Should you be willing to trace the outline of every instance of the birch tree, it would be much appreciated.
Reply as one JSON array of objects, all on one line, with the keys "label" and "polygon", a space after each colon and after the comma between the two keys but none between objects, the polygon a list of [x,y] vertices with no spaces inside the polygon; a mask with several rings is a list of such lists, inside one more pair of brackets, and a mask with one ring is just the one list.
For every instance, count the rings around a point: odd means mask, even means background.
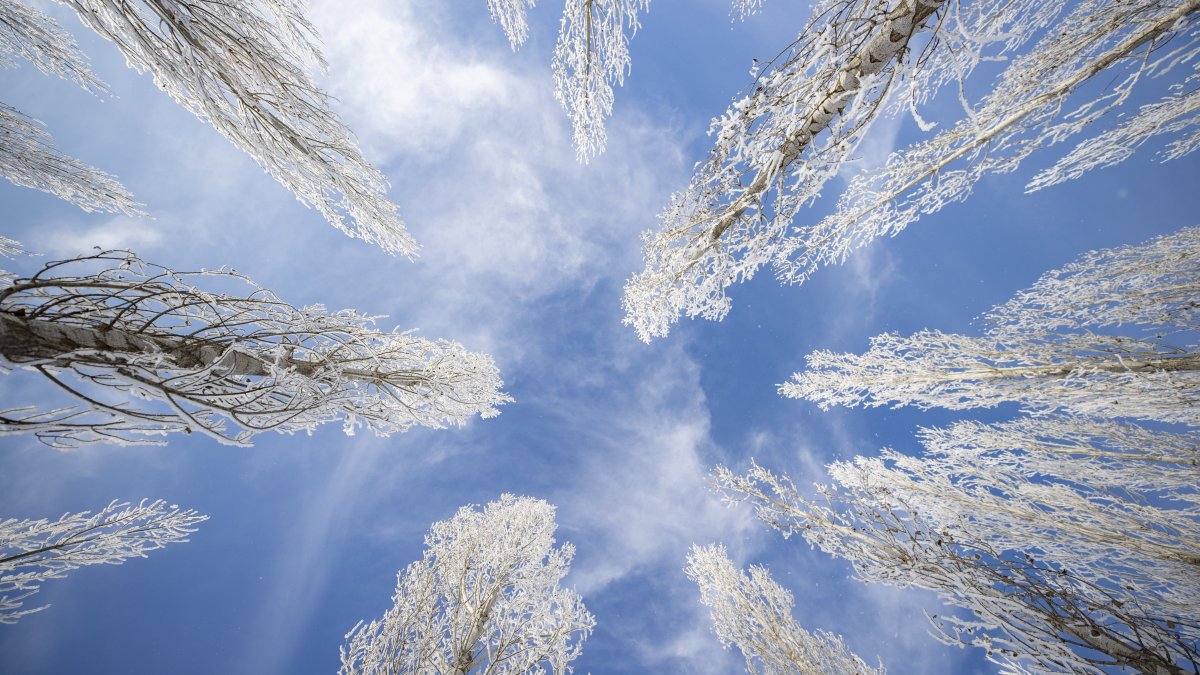
[{"label": "birch tree", "polygon": [[203,433],[223,443],[247,446],[254,435],[267,430],[289,433],[312,430],[321,423],[340,419],[347,434],[363,427],[383,436],[419,425],[436,428],[462,424],[473,415],[490,417],[510,398],[500,391],[502,384],[492,359],[453,342],[424,340],[406,332],[385,332],[374,328],[374,318],[349,310],[331,312],[320,306],[294,307],[232,270],[178,272],[144,261],[129,251],[105,251],[50,263],[28,278],[5,273],[0,279],[0,366],[35,373],[75,402],[55,409],[28,407],[0,412],[0,434],[33,433],[50,446],[69,447],[95,442],[146,443],[171,432]]},{"label": "birch tree", "polygon": [[703,547],[694,545],[689,553],[686,573],[699,587],[704,604],[710,607],[714,631],[725,647],[736,646],[744,657],[747,673],[770,675],[804,674],[857,675],[882,674],[883,668],[872,668],[848,649],[840,637],[824,631],[809,633],[792,616],[794,601],[791,594],[772,580],[767,568],[751,565],[748,575],[737,569],[728,558],[724,546],[714,545]]},{"label": "birch tree", "polygon": [[[1092,253],[1071,266],[1048,273],[1036,285],[988,313],[989,330],[981,338],[925,330],[908,337],[888,333],[872,338],[869,351],[859,355],[817,351],[806,356],[807,369],[779,388],[784,395],[811,400],[824,408],[837,405],[944,407],[954,409],[994,406],[1002,402],[1015,402],[1032,411],[1064,410],[1089,416],[1135,418],[1200,425],[1200,352],[1193,343],[1200,295],[1200,228],[1190,228],[1139,246]],[[1125,335],[1100,332],[1118,325]]]},{"label": "birch tree", "polygon": [[25,610],[24,601],[37,592],[44,581],[64,577],[67,573],[84,566],[100,564],[116,565],[135,557],[147,557],[147,553],[177,542],[187,542],[187,536],[208,517],[159,500],[149,502],[142,500],[137,506],[114,501],[94,514],[87,512],[65,515],[54,521],[44,519],[34,520],[0,519],[0,623],[12,624],[24,616],[44,609],[50,605]]},{"label": "birch tree", "polygon": [[936,636],[948,644],[968,644],[985,649],[988,658],[1017,671],[1099,673],[1110,666],[1157,673],[1192,673],[1200,659],[1200,617],[1196,610],[1196,536],[1200,529],[1194,466],[1175,469],[1191,473],[1193,483],[1184,501],[1151,506],[1134,489],[1105,490],[1105,475],[1085,474],[1069,460],[1063,460],[1064,474],[1037,473],[1046,480],[1035,482],[1026,477],[1024,448],[995,452],[956,448],[957,457],[932,447],[923,460],[891,454],[830,465],[837,487],[818,487],[820,503],[804,496],[786,476],[778,476],[754,464],[744,476],[719,467],[714,478],[731,499],[752,501],[760,518],[786,535],[798,534],[828,553],[850,561],[861,581],[934,590],[947,604],[970,612],[930,616]]},{"label": "birch tree", "polygon": [[505,495],[480,510],[464,506],[451,519],[434,524],[425,539],[426,554],[399,574],[392,606],[380,620],[358,624],[347,636],[341,651],[341,673],[469,674],[567,673],[595,623],[578,594],[559,585],[569,569],[574,550],[569,543],[554,549],[554,507],[541,500]]},{"label": "birch tree", "polygon": [[[42,123],[11,106],[0,102],[0,134],[5,139],[0,148],[0,174],[12,183],[53,194],[87,211],[121,212],[131,215],[141,214],[140,206],[129,192],[115,177],[69,156],[59,149]],[[2,0],[0,4],[0,67],[16,66],[15,56],[27,60],[45,74],[57,76],[74,83],[94,94],[104,94],[108,88],[92,71],[71,36],[52,18],[15,0]]]},{"label": "birch tree", "polygon": [[[1015,170],[1029,155],[1097,128],[1101,118],[1123,109],[1133,92],[1155,77],[1178,86],[1155,108],[1145,108],[1111,134],[1100,131],[1094,141],[1084,140],[1059,165],[1030,184],[1031,190],[1122,160],[1129,153],[1112,147],[1112,140],[1128,151],[1155,136],[1175,136],[1166,157],[1186,155],[1198,145],[1192,129],[1198,119],[1191,91],[1199,45],[1195,18],[1200,5],[1196,0],[1088,0],[1070,5],[1057,1],[824,0],[794,44],[755,74],[754,82],[710,128],[715,146],[686,189],[676,194],[661,215],[661,228],[643,235],[646,268],[628,281],[624,296],[625,320],[645,341],[665,335],[680,316],[721,320],[732,306],[726,290],[769,264],[783,283],[801,283],[822,266],[839,263],[858,248],[881,236],[894,235],[919,218],[967,197],[982,175]],[[925,133],[934,129],[917,110],[939,92],[957,88],[965,117],[956,123],[853,178],[830,215],[812,224],[794,222],[837,173],[847,170],[860,141],[883,113],[909,110]],[[1010,62],[986,97],[970,102],[965,85],[978,64],[999,59]],[[1098,76],[1116,80],[1112,89],[1089,101],[1073,94]]]}]

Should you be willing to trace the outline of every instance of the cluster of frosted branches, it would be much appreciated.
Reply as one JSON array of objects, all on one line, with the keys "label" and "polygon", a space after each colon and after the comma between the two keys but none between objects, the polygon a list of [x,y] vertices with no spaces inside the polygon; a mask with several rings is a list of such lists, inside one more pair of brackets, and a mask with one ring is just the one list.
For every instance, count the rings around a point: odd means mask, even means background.
[{"label": "cluster of frosted branches", "polygon": [[0,4],[0,51],[0,65],[13,66],[9,54],[28,60],[44,74],[57,76],[74,83],[92,93],[104,93],[108,88],[91,70],[74,40],[61,25],[45,14],[16,0],[6,0]]},{"label": "cluster of frosted branches", "polygon": [[[1193,128],[1200,124],[1200,75],[1194,72],[1185,82],[1172,85],[1172,93],[1157,103],[1144,105],[1138,112],[1115,128],[1079,143],[1076,148],[1058,161],[1054,166],[1039,173],[1028,185],[1030,192],[1078,178],[1091,170],[1115,165],[1130,157],[1136,150],[1149,141],[1159,137],[1175,137],[1160,154],[1164,161],[1180,158],[1195,151],[1200,145],[1200,130]],[[1192,53],[1193,69],[1200,68],[1200,60]]]},{"label": "cluster of frosted branches", "polygon": [[[8,275],[0,280],[0,355],[5,366],[39,373],[75,399],[77,405],[53,410],[23,409],[0,412],[0,433],[35,433],[46,443],[63,448],[96,441],[139,442],[170,432],[202,432],[226,443],[245,444],[259,431],[310,431],[320,423],[341,419],[348,434],[362,426],[384,436],[417,425],[433,427],[464,423],[474,413],[489,418],[507,398],[492,358],[447,341],[428,341],[408,334],[376,330],[373,319],[350,310],[331,312],[319,306],[295,308],[232,271],[177,272],[145,262],[129,251],[104,251],[48,264],[28,279]],[[192,284],[234,287],[241,293],[208,292]]]},{"label": "cluster of frosted branches", "polygon": [[734,0],[731,9],[731,16],[738,19],[744,20],[758,12],[762,8],[763,0]]},{"label": "cluster of frosted branches", "polygon": [[991,310],[985,317],[993,332],[1016,334],[1065,328],[1070,329],[1127,325],[1141,326],[1157,332],[1200,328],[1200,227],[1188,227],[1176,233],[1155,238],[1142,244],[1089,252],[1076,261],[1042,276],[1031,288],[1020,292],[1011,300]]},{"label": "cluster of frosted branches", "polygon": [[[614,101],[614,85],[621,86],[631,67],[629,42],[640,26],[638,13],[649,11],[649,0],[566,0],[552,63],[555,95],[571,122],[577,159],[585,163],[603,152],[607,143],[606,120],[611,115]],[[486,0],[492,19],[500,25],[514,50],[527,38],[526,9],[534,6],[534,0]]]},{"label": "cluster of frosted branches", "polygon": [[[732,499],[753,501],[759,518],[787,535],[798,533],[824,551],[850,561],[862,581],[934,590],[946,603],[969,610],[974,616],[931,616],[937,635],[948,643],[966,643],[986,649],[989,658],[1012,667],[1043,672],[1098,673],[1110,665],[1148,672],[1183,673],[1200,659],[1200,617],[1196,612],[1197,493],[1194,486],[1182,511],[1149,507],[1132,490],[1083,487],[1072,463],[1063,463],[1064,474],[1051,476],[1043,486],[1024,479],[1021,452],[975,453],[962,449],[957,461],[937,451],[923,461],[893,455],[831,466],[838,488],[819,487],[825,506],[804,498],[790,480],[754,465],[745,476],[721,467],[714,472],[717,484]],[[976,467],[970,460],[990,458],[994,461]]]},{"label": "cluster of frosted branches", "polygon": [[[841,485],[862,483],[883,494],[900,496],[907,507],[938,523],[961,523],[978,539],[998,550],[1026,550],[1070,567],[1072,572],[1092,586],[1111,590],[1134,584],[1144,605],[1174,617],[1196,612],[1196,598],[1200,598],[1200,575],[1194,574],[1200,559],[1200,467],[1140,460],[1139,466],[1106,458],[1085,459],[1066,453],[1027,452],[1020,435],[1009,435],[1006,430],[978,426],[966,429],[932,430],[940,443],[918,458],[885,449],[879,457],[863,457],[830,466],[830,476]],[[1043,436],[1058,431],[1051,425],[1084,427],[1083,433],[1092,433],[1088,421],[1068,417],[1051,420],[1050,429],[1041,429],[1041,419],[1023,420],[1027,430]],[[1176,474],[1171,494],[1150,482],[1155,476]],[[950,445],[965,431],[985,441],[968,446]],[[1199,434],[1178,437],[1177,443],[1197,442]],[[1144,490],[1122,482],[1132,473]]]},{"label": "cluster of frosted branches", "polygon": [[914,405],[923,408],[969,409],[1016,401],[1030,411],[1066,410],[1079,414],[1106,417],[1126,417],[1200,425],[1200,353],[1193,347],[1174,349],[1158,341],[1084,333],[1048,333],[979,338],[925,330],[908,337],[885,333],[871,339],[871,349],[859,355],[818,350],[806,356],[807,369],[779,387],[784,396],[807,399],[826,409],[835,405],[855,406]]},{"label": "cluster of frosted branches", "polygon": [[23,601],[38,591],[43,581],[63,577],[69,572],[82,566],[100,564],[119,564],[130,558],[147,556],[147,552],[159,549],[170,543],[185,542],[197,524],[208,518],[191,510],[182,510],[161,500],[150,502],[144,500],[136,506],[114,501],[93,515],[88,512],[64,515],[57,521],[0,519],[0,623],[15,623],[20,617],[45,608],[22,609]]},{"label": "cluster of frosted branches", "polygon": [[[834,405],[911,405],[957,409],[993,406],[1009,400],[1037,412],[1059,409],[1099,417],[1128,417],[1200,425],[1200,353],[1195,345],[1167,343],[1167,332],[1179,331],[1175,338],[1194,339],[1196,298],[1200,297],[1199,228],[1188,228],[1174,235],[1157,238],[1145,244],[1090,253],[1071,265],[1047,274],[1031,288],[987,314],[990,328],[981,338],[925,330],[908,337],[888,333],[872,338],[870,350],[862,354],[841,354],[823,350],[807,355],[808,368],[779,388],[785,396],[810,399],[825,408]],[[1115,326],[1154,332],[1145,337],[1102,334],[1093,329]]]},{"label": "cluster of frosted branches", "polygon": [[140,213],[140,206],[129,192],[111,175],[64,154],[54,143],[53,139],[40,122],[25,115],[16,109],[0,103],[0,135],[5,139],[0,148],[0,174],[14,184],[53,194],[87,211],[121,212],[132,215]]},{"label": "cluster of frosted branches", "polygon": [[[1200,435],[1195,432],[1174,432],[1148,429],[1134,424],[1061,415],[1052,415],[1036,418],[1019,418],[994,425],[964,420],[945,428],[921,429],[919,436],[924,447],[931,453],[950,457],[981,456],[987,453],[1019,449],[1026,454],[1019,464],[1030,476],[1055,473],[1088,478],[1091,488],[1129,490],[1173,502],[1196,501],[1197,473],[1200,469]],[[1194,518],[1197,511],[1192,507],[1188,512]]]},{"label": "cluster of frosted branches", "polygon": [[[53,194],[87,211],[123,212],[131,215],[140,213],[139,205],[128,191],[112,176],[64,154],[40,122],[0,102],[0,135],[5,139],[0,148],[0,174],[13,183]],[[0,1],[0,67],[15,65],[14,56],[28,60],[44,73],[61,77],[93,93],[104,93],[105,85],[93,73],[71,37],[51,18],[14,0]]]},{"label": "cluster of frosted branches", "polygon": [[573,129],[573,137],[578,159],[584,163],[602,152],[607,142],[605,119],[611,115],[614,97],[613,85],[621,86],[631,64],[628,46],[631,37],[639,27],[638,12],[648,11],[650,0],[566,0],[560,33],[556,46],[552,64],[555,86],[555,96],[569,116]]},{"label": "cluster of frosted branches", "polygon": [[[1031,33],[1015,25],[1037,30],[1056,14],[1060,2],[982,1],[960,11],[958,3],[927,0],[826,0],[814,8],[813,17],[790,47],[760,70],[751,86],[710,129],[717,140],[707,161],[699,167],[688,188],[674,196],[662,215],[660,231],[643,234],[646,269],[628,282],[625,293],[626,324],[634,326],[642,340],[665,335],[682,314],[720,320],[731,307],[725,288],[753,276],[759,268],[778,259],[794,215],[818,196],[826,182],[844,168],[866,131],[885,109],[892,90],[907,80],[910,100],[922,99],[950,79],[965,77],[977,62],[1015,48]],[[926,29],[946,37],[928,42],[921,53],[918,69],[909,68],[910,43]],[[743,3],[742,14],[757,8],[754,3]]]},{"label": "cluster of frosted branches", "polygon": [[499,23],[514,50],[524,43],[528,34],[528,26],[526,18],[526,10],[534,6],[536,0],[487,0],[487,5],[493,20]]},{"label": "cluster of frosted branches", "polygon": [[576,592],[559,587],[575,551],[569,543],[554,549],[554,507],[542,500],[504,495],[481,511],[465,506],[451,519],[435,523],[426,537],[425,556],[399,574],[392,608],[379,620],[357,625],[348,635],[341,651],[341,673],[485,673],[501,675],[524,673],[568,673],[570,662],[578,656],[595,622]]},{"label": "cluster of frosted branches", "polygon": [[[782,281],[801,284],[819,267],[842,262],[852,251],[881,236],[895,234],[917,218],[968,196],[975,182],[986,173],[1012,171],[1031,152],[1067,140],[1125,102],[1137,84],[1152,76],[1167,76],[1196,57],[1195,13],[1200,1],[1085,0],[1060,17],[1068,3],[997,0],[958,2],[827,0],[814,8],[814,18],[793,45],[759,74],[748,92],[712,125],[715,147],[686,190],[675,195],[662,215],[661,229],[643,235],[646,269],[628,281],[624,301],[626,320],[644,340],[665,335],[680,316],[722,319],[729,310],[728,286],[751,278],[762,266],[771,264]],[[890,158],[886,166],[857,175],[842,196],[835,212],[815,225],[792,225],[795,217],[849,161],[866,131],[883,112],[911,109],[922,129],[933,129],[917,113],[917,106],[956,82],[966,117],[951,128]],[[963,83],[980,62],[1006,58],[1035,35],[1043,38],[1003,72],[994,90],[976,104],[967,100]],[[1185,86],[1168,109],[1131,122],[1134,133],[1179,134],[1193,122]],[[1064,114],[1067,99],[1086,81],[1117,69],[1114,89]],[[1185,153],[1197,142],[1189,135],[1172,146],[1169,157]],[[1077,157],[1063,166],[1080,166],[1089,161]],[[950,170],[961,159],[968,168]],[[1161,126],[1164,114],[1176,121]]]},{"label": "cluster of frosted branches", "polygon": [[[1161,0],[1087,0],[1076,5],[1067,17],[1027,54],[1013,61],[991,93],[959,123],[928,140],[892,155],[884,168],[855,176],[833,213],[814,226],[799,228],[780,250],[780,277],[800,282],[819,267],[843,261],[850,252],[881,236],[894,235],[921,217],[968,198],[977,182],[987,174],[1012,172],[1028,155],[1091,130],[1104,115],[1122,107],[1139,83],[1151,76],[1165,77],[1200,54],[1200,38],[1195,19],[1200,8],[1200,0],[1165,2]],[[1038,185],[1053,183],[1050,176],[1065,176],[1075,167],[1108,165],[1115,161],[1107,144],[1078,147],[1076,155],[1059,170],[1042,177]],[[1067,111],[1069,97],[1085,83],[1102,73],[1115,80],[1104,93]],[[1128,129],[1153,134],[1153,127],[1136,122]],[[1084,153],[1099,151],[1103,155],[1094,163]],[[1125,145],[1134,144],[1136,139],[1123,138]]]},{"label": "cluster of frosted branches", "polygon": [[82,20],[100,35],[114,42],[135,70],[152,73],[158,86],[244,151],[305,204],[316,208],[330,223],[350,235],[371,242],[394,254],[414,255],[417,247],[385,194],[388,188],[386,178],[366,161],[349,131],[330,107],[329,97],[316,86],[306,68],[324,66],[311,25],[304,18],[299,0],[259,0],[231,3],[208,0],[61,0],[76,10]]},{"label": "cluster of frosted branches", "polygon": [[704,604],[710,607],[714,630],[724,646],[734,645],[743,653],[748,674],[785,675],[794,673],[880,675],[885,671],[872,668],[849,650],[839,636],[823,631],[809,633],[792,616],[793,596],[771,579],[767,568],[751,565],[748,575],[735,567],[728,558],[724,546],[714,545],[706,547],[692,546],[685,572],[699,586]]}]

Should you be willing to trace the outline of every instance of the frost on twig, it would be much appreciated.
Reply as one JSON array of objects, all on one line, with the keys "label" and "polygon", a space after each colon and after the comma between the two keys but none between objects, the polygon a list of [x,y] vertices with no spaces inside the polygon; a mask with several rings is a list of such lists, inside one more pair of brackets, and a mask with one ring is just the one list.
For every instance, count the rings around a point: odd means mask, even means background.
[{"label": "frost on twig", "polygon": [[487,0],[487,5],[493,20],[499,23],[509,42],[511,47],[515,50],[525,42],[528,34],[528,26],[526,16],[526,9],[535,6],[535,0]]},{"label": "frost on twig", "polygon": [[[74,400],[75,405],[53,409],[19,409],[0,412],[0,433],[33,433],[51,446],[70,447],[91,442],[144,443],[169,432],[204,433],[223,442],[244,445],[260,431],[310,431],[322,423],[341,419],[347,434],[364,427],[384,436],[417,425],[437,428],[462,424],[475,414],[490,418],[510,398],[500,391],[502,384],[492,359],[453,342],[424,340],[408,333],[379,331],[372,318],[350,310],[331,312],[320,306],[294,307],[233,271],[176,272],[144,261],[128,251],[105,251],[50,263],[28,279],[6,274],[0,281],[0,358],[5,366],[38,374]],[[200,285],[244,289],[239,293],[201,290]]]},{"label": "frost on twig", "polygon": [[[1193,73],[1185,82],[1174,85],[1172,93],[1159,102],[1142,106],[1138,112],[1115,128],[1079,143],[1070,153],[1059,160],[1054,166],[1039,173],[1027,186],[1029,193],[1078,178],[1091,170],[1113,166],[1132,156],[1142,145],[1158,137],[1174,138],[1161,154],[1164,161],[1180,158],[1200,148],[1200,134],[1196,128],[1200,122],[1200,73]],[[1200,69],[1200,57],[1193,64],[1193,69]]]},{"label": "frost on twig", "polygon": [[114,501],[94,514],[87,512],[64,515],[56,521],[0,519],[0,623],[12,624],[23,616],[46,608],[23,609],[24,601],[37,592],[46,580],[64,577],[69,572],[83,566],[101,564],[115,565],[136,557],[147,557],[147,553],[172,543],[183,542],[207,516],[158,500],[151,502],[142,500],[137,506]]},{"label": "frost on twig", "polygon": [[579,161],[586,162],[603,151],[608,141],[604,123],[611,114],[614,99],[613,86],[622,84],[631,67],[628,42],[639,27],[638,12],[648,12],[650,0],[566,0],[560,33],[555,49],[552,66],[555,85],[555,95],[572,122],[574,143]]}]

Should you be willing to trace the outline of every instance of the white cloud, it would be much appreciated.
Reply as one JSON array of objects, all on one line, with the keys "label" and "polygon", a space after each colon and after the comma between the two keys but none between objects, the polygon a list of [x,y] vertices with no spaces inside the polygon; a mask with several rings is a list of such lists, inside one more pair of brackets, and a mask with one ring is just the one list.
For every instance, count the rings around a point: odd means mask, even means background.
[{"label": "white cloud", "polygon": [[632,573],[647,573],[650,567],[669,569],[680,575],[687,549],[693,544],[744,537],[752,524],[747,512],[727,508],[709,488],[708,479],[714,448],[708,434],[708,413],[699,384],[699,369],[677,348],[634,364],[627,373],[632,385],[625,395],[618,397],[620,407],[568,412],[593,430],[581,429],[580,442],[592,448],[577,480],[556,497],[566,519],[583,528],[594,552],[604,552],[601,556],[582,554],[572,578],[584,594],[598,592],[612,582]]},{"label": "white cloud", "polygon": [[327,83],[330,93],[340,99],[351,125],[365,142],[368,155],[375,159],[413,153],[437,154],[459,142],[460,136],[481,133],[475,122],[499,109],[512,107],[527,86],[522,78],[491,62],[444,25],[444,9],[433,4],[387,0],[372,0],[356,3],[352,12],[342,2],[315,2],[310,14],[321,33],[331,67]]},{"label": "white cloud", "polygon": [[55,257],[68,257],[91,251],[95,246],[104,249],[124,248],[141,251],[156,245],[162,241],[162,233],[150,219],[117,216],[98,224],[80,229],[77,224],[54,223],[37,230],[26,245],[27,249]]}]

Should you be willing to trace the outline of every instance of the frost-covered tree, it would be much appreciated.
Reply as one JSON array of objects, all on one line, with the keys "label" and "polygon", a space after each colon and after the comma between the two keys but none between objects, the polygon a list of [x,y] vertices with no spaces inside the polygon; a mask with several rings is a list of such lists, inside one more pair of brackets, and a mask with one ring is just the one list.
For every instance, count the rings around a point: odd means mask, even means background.
[{"label": "frost-covered tree", "polygon": [[[661,229],[643,235],[646,268],[627,283],[624,301],[626,319],[643,340],[665,335],[680,316],[722,319],[732,304],[725,291],[770,264],[783,282],[800,283],[821,266],[842,262],[853,250],[879,237],[896,233],[921,216],[966,198],[982,175],[1013,170],[1030,154],[1097,128],[1099,119],[1123,106],[1137,87],[1154,78],[1174,85],[1163,102],[1143,109],[1115,130],[1082,142],[1060,164],[1031,183],[1033,189],[1072,177],[1094,167],[1114,164],[1152,136],[1167,134],[1176,137],[1165,156],[1180,157],[1200,145],[1192,128],[1199,118],[1193,91],[1196,67],[1198,0],[1084,0],[1075,4],[1056,0],[822,0],[794,44],[755,75],[753,83],[710,128],[716,143],[707,161],[699,165],[688,188],[676,194],[661,216]],[[817,199],[830,178],[847,169],[863,136],[883,114],[909,110],[926,133],[934,129],[917,110],[940,91],[958,90],[965,117],[927,140],[893,154],[885,165],[854,177],[832,213],[815,224],[793,223],[803,208]],[[981,62],[1009,61],[990,92],[978,101],[967,100],[965,83]],[[1112,87],[1089,101],[1071,95],[1098,76],[1114,80]]]},{"label": "frost-covered tree", "polygon": [[331,312],[320,306],[294,307],[232,270],[178,272],[145,262],[129,251],[105,251],[49,263],[31,277],[0,276],[0,365],[38,373],[75,400],[72,406],[50,409],[24,408],[0,412],[0,433],[34,433],[50,446],[67,447],[99,441],[144,443],[169,432],[204,433],[226,443],[245,445],[259,431],[309,431],[321,423],[341,419],[347,434],[364,427],[384,436],[417,425],[433,427],[464,423],[471,415],[495,416],[497,406],[509,401],[492,359],[453,342],[424,340],[405,332],[384,332],[374,328],[374,319],[350,310]]},{"label": "frost-covered tree", "polygon": [[621,86],[631,65],[628,43],[639,27],[638,12],[649,11],[649,0],[566,0],[560,33],[555,49],[552,66],[555,85],[555,96],[567,113],[573,128],[573,138],[579,161],[586,162],[603,151],[608,141],[604,122],[611,115],[614,98],[613,85]]},{"label": "frost-covered tree", "polygon": [[[911,405],[957,409],[988,407],[1010,400],[1036,411],[1060,409],[1091,416],[1136,418],[1200,425],[1200,349],[1193,343],[1200,302],[1200,228],[1189,228],[1141,245],[1091,253],[1075,264],[1048,273],[1031,288],[987,314],[989,329],[981,338],[924,330],[906,338],[892,333],[876,336],[864,354],[842,354],[819,350],[806,356],[808,368],[780,387],[784,395],[811,400],[826,408],[833,405]],[[1112,334],[1117,325],[1125,335]]]},{"label": "frost-covered tree", "polygon": [[161,500],[150,502],[143,500],[136,506],[114,501],[94,514],[87,512],[64,515],[56,521],[0,519],[0,623],[14,623],[23,616],[47,608],[22,609],[24,601],[35,593],[46,580],[64,577],[69,572],[83,566],[99,564],[119,564],[133,557],[147,557],[147,553],[175,542],[185,542],[197,524],[209,518],[190,510],[182,510]]},{"label": "frost-covered tree", "polygon": [[[638,13],[649,11],[649,0],[565,0],[561,26],[552,61],[556,100],[561,104],[572,124],[574,144],[578,160],[585,163],[603,152],[607,143],[606,120],[611,116],[614,99],[613,86],[621,86],[631,67],[629,42],[640,26]],[[533,0],[487,0],[487,6],[494,20],[501,26],[514,50],[527,38],[526,8],[534,5]]]},{"label": "frost-covered tree", "polygon": [[[83,22],[119,48],[131,68],[154,75],[155,84],[253,158],[265,171],[343,232],[379,246],[390,253],[414,256],[418,248],[387,197],[387,178],[365,160],[350,131],[332,110],[329,96],[318,87],[309,71],[326,67],[313,28],[304,16],[300,0],[255,0],[233,3],[205,0],[59,0],[76,11]],[[29,58],[44,72],[60,75],[94,91],[103,88],[79,54],[71,37],[49,18],[16,0],[4,0],[0,5],[0,49]],[[15,182],[54,192],[88,209],[135,211],[136,206],[123,188],[111,195],[102,194],[120,187],[111,177],[55,156],[30,158],[27,151],[17,154],[35,167],[53,160],[43,171],[75,178],[66,188],[18,163],[16,170],[0,165]],[[53,149],[44,133],[0,117],[0,122],[25,135],[24,146]],[[82,186],[101,192],[99,196],[84,191]]]},{"label": "frost-covered tree", "polygon": [[[753,501],[759,518],[787,535],[798,534],[823,550],[852,563],[860,580],[933,590],[947,603],[972,613],[930,616],[937,637],[950,644],[965,643],[986,649],[989,658],[1020,671],[1098,673],[1111,666],[1156,673],[1194,673],[1200,660],[1200,613],[1197,609],[1200,521],[1197,467],[1172,465],[1162,468],[1190,474],[1191,486],[1164,497],[1153,485],[1144,491],[1121,483],[1119,471],[1108,473],[1108,467],[1122,461],[1092,457],[1081,463],[1074,457],[1044,453],[1024,445],[1001,428],[995,436],[977,428],[969,431],[998,447],[930,445],[922,460],[886,451],[883,456],[833,464],[829,469],[838,486],[817,488],[825,504],[806,498],[790,480],[754,465],[745,476],[718,467],[715,480],[731,499]],[[1062,431],[1054,428],[1034,431],[1050,437]]]},{"label": "frost-covered tree", "polygon": [[[139,206],[129,192],[112,176],[66,155],[59,150],[42,124],[10,106],[0,103],[0,136],[5,140],[0,146],[0,175],[15,184],[51,193],[87,211],[123,212],[132,215],[140,213]],[[15,66],[14,56],[26,59],[44,73],[61,77],[95,94],[105,93],[106,87],[92,71],[74,41],[58,23],[43,13],[14,0],[2,0],[0,4],[0,67]]]},{"label": "frost-covered tree", "polygon": [[575,551],[569,543],[554,549],[555,508],[542,500],[505,495],[481,510],[463,506],[452,519],[435,523],[425,539],[426,551],[422,560],[413,563],[399,574],[392,606],[380,620],[358,624],[347,636],[341,651],[342,673],[403,673],[441,675],[544,673],[566,674],[595,623],[576,591],[560,587]]},{"label": "frost-covered tree", "polygon": [[768,675],[810,674],[817,675],[883,674],[883,668],[872,668],[849,650],[839,636],[823,631],[809,633],[792,616],[794,601],[791,594],[772,580],[767,568],[751,565],[748,575],[735,567],[728,558],[724,546],[714,545],[703,547],[693,545],[685,572],[699,587],[704,604],[710,607],[714,631],[725,646],[735,645],[744,655],[747,673]]}]

